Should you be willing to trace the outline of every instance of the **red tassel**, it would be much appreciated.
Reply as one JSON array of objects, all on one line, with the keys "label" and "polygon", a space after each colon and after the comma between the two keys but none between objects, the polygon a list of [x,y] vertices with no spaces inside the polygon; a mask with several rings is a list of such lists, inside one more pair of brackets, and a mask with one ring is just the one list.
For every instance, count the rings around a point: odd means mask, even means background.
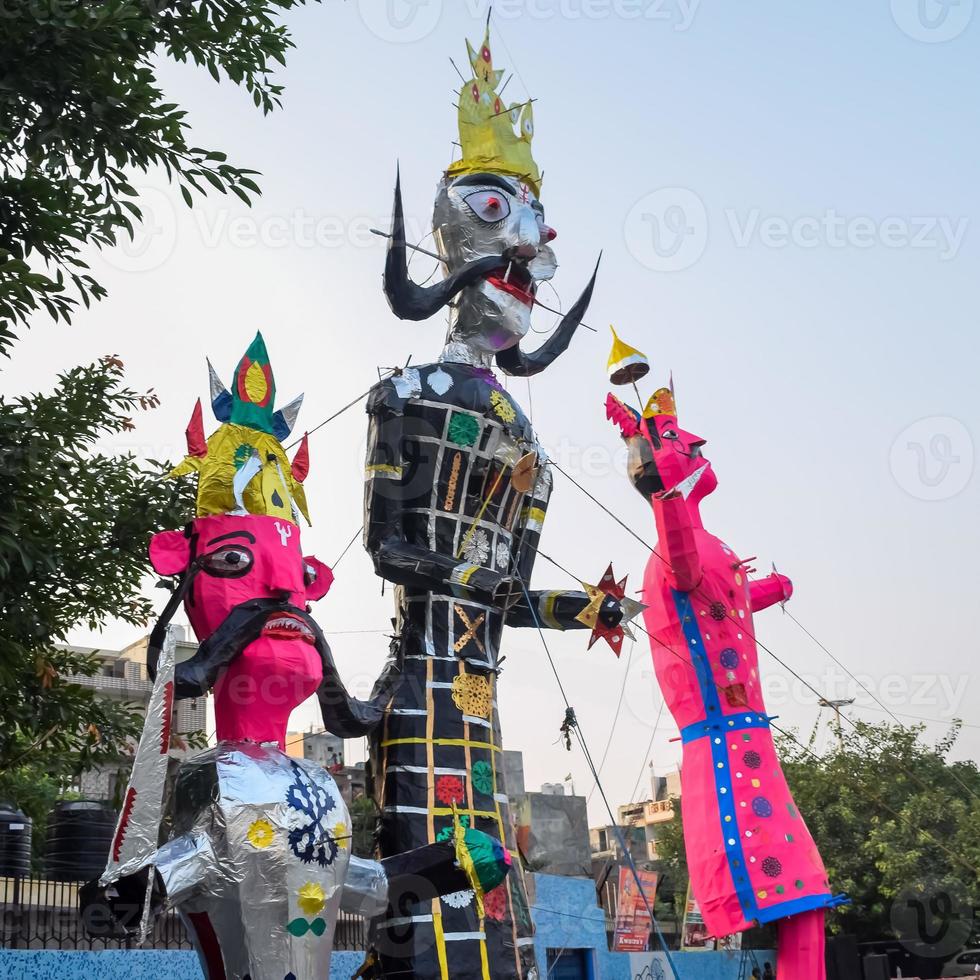
[{"label": "red tassel", "polygon": [[303,483],[308,475],[309,471],[309,462],[308,433],[304,433],[302,440],[291,465],[292,475],[297,483]]},{"label": "red tassel", "polygon": [[187,443],[188,455],[195,457],[206,457],[208,450],[203,425],[202,407],[200,399],[198,399],[193,410],[189,424],[185,431]]}]

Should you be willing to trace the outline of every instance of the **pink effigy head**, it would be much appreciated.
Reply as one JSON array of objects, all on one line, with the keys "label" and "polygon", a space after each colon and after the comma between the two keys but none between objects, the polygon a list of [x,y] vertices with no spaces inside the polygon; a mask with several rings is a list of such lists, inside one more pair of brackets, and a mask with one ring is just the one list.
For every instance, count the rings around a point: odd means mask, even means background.
[{"label": "pink effigy head", "polygon": [[697,503],[717,487],[717,480],[710,462],[701,451],[707,440],[681,428],[678,424],[676,414],[666,411],[646,416],[626,405],[610,393],[606,402],[606,416],[619,427],[628,448],[628,474],[636,489],[648,499],[657,494],[680,488],[688,502]]},{"label": "pink effigy head", "polygon": [[[184,531],[165,531],[152,536],[149,549],[151,562],[158,573],[165,575],[193,574],[183,604],[198,640],[203,642],[220,628],[236,609],[254,599],[276,599],[302,612],[308,603],[324,596],[334,580],[331,570],[315,558],[301,554],[299,527],[288,520],[262,515],[217,515],[194,519]],[[322,678],[322,665],[312,628],[301,616],[279,608],[271,612],[259,636],[246,646],[214,687],[218,739],[249,738],[255,741],[282,741],[289,712],[316,690]]]},{"label": "pink effigy head", "polygon": [[257,515],[218,515],[194,519],[185,531],[165,531],[152,536],[149,551],[154,570],[163,575],[177,575],[194,568],[195,574],[185,600],[185,607],[198,640],[205,640],[222,623],[233,608],[252,598],[283,598],[300,607],[325,595],[334,581],[331,570],[316,558],[302,555],[298,525],[284,519]]}]

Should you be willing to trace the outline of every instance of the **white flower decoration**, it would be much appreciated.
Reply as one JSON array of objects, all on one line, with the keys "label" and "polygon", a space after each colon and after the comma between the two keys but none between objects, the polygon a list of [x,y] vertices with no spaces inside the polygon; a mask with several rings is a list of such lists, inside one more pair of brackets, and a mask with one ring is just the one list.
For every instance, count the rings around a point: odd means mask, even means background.
[{"label": "white flower decoration", "polygon": [[510,548],[508,542],[504,541],[499,541],[495,550],[495,559],[498,569],[506,569],[510,561]]},{"label": "white flower decoration", "polygon": [[470,905],[474,897],[474,892],[471,890],[464,890],[448,894],[442,896],[442,901],[453,908],[460,909],[464,908]]},{"label": "white flower decoration", "polygon": [[466,546],[464,553],[468,561],[474,564],[481,565],[486,562],[490,552],[490,546],[488,537],[486,532],[481,529],[477,529],[471,536]]}]

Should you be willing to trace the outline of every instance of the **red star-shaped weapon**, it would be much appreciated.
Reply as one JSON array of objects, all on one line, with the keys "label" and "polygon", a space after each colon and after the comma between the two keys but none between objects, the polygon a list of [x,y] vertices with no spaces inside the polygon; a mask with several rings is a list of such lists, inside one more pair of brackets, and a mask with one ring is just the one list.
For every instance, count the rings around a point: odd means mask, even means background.
[{"label": "red star-shaped weapon", "polygon": [[618,658],[621,652],[624,636],[635,639],[629,624],[646,608],[644,604],[626,597],[627,576],[617,582],[611,563],[597,585],[582,584],[590,600],[588,606],[575,618],[592,629],[588,649],[592,648],[599,638],[605,639]]}]

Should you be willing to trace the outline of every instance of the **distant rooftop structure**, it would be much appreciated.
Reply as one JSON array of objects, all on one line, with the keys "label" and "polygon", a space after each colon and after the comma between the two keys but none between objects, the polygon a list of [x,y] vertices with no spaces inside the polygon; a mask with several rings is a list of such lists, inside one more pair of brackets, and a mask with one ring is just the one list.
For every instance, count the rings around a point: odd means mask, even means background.
[{"label": "distant rooftop structure", "polygon": [[[145,712],[153,686],[146,669],[148,635],[120,650],[69,645],[63,648],[77,653],[96,656],[100,663],[99,672],[91,677],[78,674],[68,675],[72,682],[95,690],[99,695],[136,705]],[[111,801],[118,796],[121,765],[106,764],[84,773],[75,787],[82,797],[89,799]],[[178,736],[207,731],[207,697],[176,700],[173,731]],[[177,660],[187,660],[197,651],[198,643],[186,639],[186,629],[175,627],[178,631]],[[173,749],[173,755],[182,756],[182,749]]]}]

